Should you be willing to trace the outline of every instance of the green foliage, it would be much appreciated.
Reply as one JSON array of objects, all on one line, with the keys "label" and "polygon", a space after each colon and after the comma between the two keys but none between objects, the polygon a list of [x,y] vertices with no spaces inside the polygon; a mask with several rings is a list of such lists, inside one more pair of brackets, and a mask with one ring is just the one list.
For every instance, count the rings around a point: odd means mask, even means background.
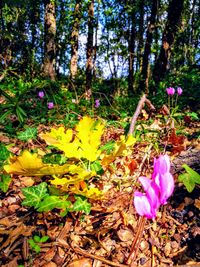
[{"label": "green foliage", "polygon": [[68,199],[67,201],[68,195],[61,196],[57,195],[49,195],[47,185],[47,183],[43,182],[39,184],[34,186],[23,188],[22,191],[25,198],[22,203],[22,205],[26,206],[33,207],[39,212],[47,212],[52,210],[56,208],[62,210],[61,214],[62,216],[66,215],[69,210],[71,212],[76,211],[80,211],[89,214],[91,209],[91,204],[89,203],[88,202],[86,198],[78,196],[74,196],[76,200],[73,205]]},{"label": "green foliage", "polygon": [[19,140],[27,142],[27,141],[34,140],[37,138],[37,128],[33,128],[29,127],[31,128],[27,128],[23,131],[18,133],[17,136]]},{"label": "green foliage", "polygon": [[24,188],[23,187],[22,191],[25,197],[25,200],[23,200],[22,205],[23,205],[36,208],[37,209],[39,208],[42,200],[48,195],[47,191],[48,191],[47,187],[47,183],[43,182],[38,185]]},{"label": "green foliage", "polygon": [[187,165],[185,163],[182,167],[186,170],[186,172],[182,174],[179,175],[178,180],[184,184],[188,192],[192,192],[195,187],[196,184],[200,184],[200,174],[199,174]]},{"label": "green foliage", "polygon": [[0,174],[0,190],[1,190],[5,193],[7,192],[11,181],[12,180],[9,174]]},{"label": "green foliage", "polygon": [[88,215],[90,212],[91,208],[91,204],[89,203],[88,203],[87,199],[81,196],[75,196],[76,201],[75,202],[73,206],[73,210],[75,211],[79,211],[84,212]]},{"label": "green foliage", "polygon": [[42,212],[46,212],[54,209],[55,208],[65,210],[69,210],[71,206],[71,202],[66,200],[68,197],[68,195],[62,196],[52,196],[48,195],[42,200],[38,207],[37,211]]},{"label": "green foliage", "polygon": [[65,156],[66,155],[53,153],[47,153],[49,154],[44,155],[42,159],[43,163],[48,164],[57,164],[61,165],[66,163],[67,159]]},{"label": "green foliage", "polygon": [[45,243],[49,238],[49,236],[43,236],[41,237],[37,235],[34,235],[33,238],[28,240],[28,242],[30,246],[30,248],[36,252],[37,253],[39,253],[41,250],[40,245],[41,243]]},{"label": "green foliage", "polygon": [[5,162],[9,157],[10,156],[10,152],[8,150],[5,145],[1,144],[0,145],[0,169],[1,169]]}]

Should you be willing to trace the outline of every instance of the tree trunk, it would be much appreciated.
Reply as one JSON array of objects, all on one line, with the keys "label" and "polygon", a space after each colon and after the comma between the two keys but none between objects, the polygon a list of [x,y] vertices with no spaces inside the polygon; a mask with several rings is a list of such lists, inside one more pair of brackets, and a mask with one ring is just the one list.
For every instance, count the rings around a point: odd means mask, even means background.
[{"label": "tree trunk", "polygon": [[167,71],[170,67],[170,62],[171,49],[174,43],[175,38],[178,31],[178,27],[180,22],[181,16],[183,9],[184,0],[171,0],[169,4],[167,21],[165,29],[163,33],[162,40],[162,44],[159,56],[154,68],[153,78],[156,83],[163,79]]},{"label": "tree trunk", "polygon": [[135,5],[134,7],[135,1],[133,1],[132,4],[133,4],[132,9],[130,20],[131,28],[129,40],[129,66],[128,83],[128,92],[129,96],[131,96],[133,95],[133,91],[134,73],[134,67],[135,49],[135,37],[136,33],[135,28]]},{"label": "tree trunk", "polygon": [[51,80],[55,80],[56,74],[55,70],[56,58],[56,45],[55,41],[56,33],[56,25],[55,6],[55,1],[50,0],[46,0],[45,3],[45,9],[44,28],[44,55],[43,72],[45,77],[51,79]]},{"label": "tree trunk", "polygon": [[97,53],[98,45],[98,27],[99,23],[100,9],[100,0],[98,0],[97,14],[95,26],[95,41],[93,55],[94,53],[93,60],[93,76],[95,80],[96,78],[96,69],[97,71],[96,64]]},{"label": "tree trunk", "polygon": [[71,36],[71,55],[70,70],[70,74],[72,82],[75,78],[77,74],[78,53],[78,46],[79,30],[81,15],[81,0],[76,0],[76,2],[73,17],[73,22]]},{"label": "tree trunk", "polygon": [[144,0],[140,0],[138,5],[139,11],[139,22],[138,20],[139,26],[138,38],[137,61],[137,71],[140,70],[141,72],[142,66],[142,53],[143,55],[142,51],[144,44],[144,37],[143,39],[144,35]]},{"label": "tree trunk", "polygon": [[147,30],[146,39],[143,57],[142,64],[141,76],[140,85],[140,89],[141,91],[145,91],[146,94],[148,94],[149,74],[149,57],[151,53],[151,47],[153,39],[153,34],[155,27],[157,12],[158,10],[159,0],[153,0],[151,11],[151,14],[149,24]]},{"label": "tree trunk", "polygon": [[86,66],[86,99],[88,99],[88,101],[91,97],[92,91],[91,85],[92,86],[93,68],[93,46],[94,28],[94,0],[90,0],[88,6],[88,29],[87,46],[87,50],[86,57],[87,61]]}]

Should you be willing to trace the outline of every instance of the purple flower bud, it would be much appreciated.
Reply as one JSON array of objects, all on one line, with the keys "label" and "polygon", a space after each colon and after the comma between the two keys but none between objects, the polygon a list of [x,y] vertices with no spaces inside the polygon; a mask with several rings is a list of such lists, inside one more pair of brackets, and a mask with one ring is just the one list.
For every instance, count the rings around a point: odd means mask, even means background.
[{"label": "purple flower bud", "polygon": [[181,95],[183,91],[181,87],[178,87],[177,90],[178,95]]},{"label": "purple flower bud", "polygon": [[45,95],[43,91],[39,91],[38,93],[38,97],[42,99],[44,96]]},{"label": "purple flower bud", "polygon": [[54,103],[53,102],[49,102],[47,103],[48,109],[52,109],[54,107]]},{"label": "purple flower bud", "polygon": [[167,94],[170,95],[174,95],[175,93],[175,89],[172,87],[168,87],[170,88],[166,88]]},{"label": "purple flower bud", "polygon": [[98,108],[100,105],[100,101],[101,100],[97,99],[95,101],[95,108]]}]

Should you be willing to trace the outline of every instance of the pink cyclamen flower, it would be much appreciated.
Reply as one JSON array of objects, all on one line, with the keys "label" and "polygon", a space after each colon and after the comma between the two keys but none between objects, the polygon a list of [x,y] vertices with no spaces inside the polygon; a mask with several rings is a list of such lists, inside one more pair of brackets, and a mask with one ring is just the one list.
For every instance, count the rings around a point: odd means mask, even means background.
[{"label": "pink cyclamen flower", "polygon": [[161,204],[165,204],[167,203],[167,199],[172,195],[174,188],[174,181],[173,177],[170,172],[170,160],[168,155],[160,155],[158,159],[154,159],[154,170],[152,176],[152,178],[155,182],[159,188],[160,194],[159,198]]},{"label": "pink cyclamen flower", "polygon": [[39,98],[43,98],[45,94],[44,93],[43,91],[39,91],[38,94]]},{"label": "pink cyclamen flower", "polygon": [[154,159],[154,170],[152,175],[152,179],[145,177],[139,177],[139,180],[143,187],[145,193],[143,193],[136,191],[134,195],[134,205],[138,214],[145,217],[149,219],[154,219],[156,216],[156,212],[161,204],[166,204],[168,198],[172,195],[174,188],[174,181],[173,177],[170,172],[170,161],[168,155],[161,155],[158,159]]},{"label": "pink cyclamen flower", "polygon": [[156,216],[156,210],[152,208],[151,200],[144,194],[140,192],[136,191],[134,194],[134,205],[137,212],[140,216],[144,216],[149,219],[154,219]]},{"label": "pink cyclamen flower", "polygon": [[144,189],[145,193],[143,193],[136,191],[134,194],[134,205],[138,214],[146,217],[149,219],[154,219],[156,216],[156,212],[160,205],[159,198],[159,190],[157,186],[154,181],[146,177],[140,177],[139,180],[141,183]]},{"label": "pink cyclamen flower", "polygon": [[98,108],[100,105],[100,101],[101,100],[97,99],[95,101],[95,108]]},{"label": "pink cyclamen flower", "polygon": [[178,95],[181,95],[183,91],[181,87],[178,87],[177,90]]},{"label": "pink cyclamen flower", "polygon": [[167,94],[170,95],[174,95],[175,93],[175,89],[172,87],[168,87],[170,88],[166,88]]},{"label": "pink cyclamen flower", "polygon": [[48,109],[52,109],[54,107],[54,103],[53,102],[49,102],[47,103]]}]

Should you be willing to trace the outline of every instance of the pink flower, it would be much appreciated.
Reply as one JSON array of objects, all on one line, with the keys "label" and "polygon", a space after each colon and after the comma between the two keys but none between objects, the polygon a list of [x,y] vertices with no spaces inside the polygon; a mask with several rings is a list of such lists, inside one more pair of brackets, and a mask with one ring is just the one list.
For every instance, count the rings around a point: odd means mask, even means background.
[{"label": "pink flower", "polygon": [[144,216],[149,219],[154,219],[156,216],[156,210],[152,209],[151,200],[144,194],[140,192],[136,191],[134,194],[134,205],[137,212],[140,216]]},{"label": "pink flower", "polygon": [[52,109],[54,107],[54,103],[53,102],[49,102],[47,103],[48,109]]},{"label": "pink flower", "polygon": [[160,155],[158,159],[154,158],[154,168],[152,176],[153,180],[157,174],[158,173],[163,174],[170,171],[170,160],[168,155]]},{"label": "pink flower", "polygon": [[166,88],[167,94],[170,95],[174,95],[175,93],[175,89],[172,87],[168,87],[170,88]]},{"label": "pink flower", "polygon": [[173,177],[170,172],[170,161],[168,155],[160,155],[158,159],[154,159],[154,170],[152,175],[152,179],[145,177],[139,177],[139,180],[142,185],[145,193],[143,193],[136,191],[134,195],[134,205],[138,214],[145,217],[149,219],[154,219],[156,216],[156,212],[161,204],[166,204],[168,198],[172,195],[174,188],[174,181]]},{"label": "pink flower", "polygon": [[38,97],[42,99],[44,96],[45,95],[43,91],[39,91],[38,93]]},{"label": "pink flower", "polygon": [[165,204],[167,203],[167,199],[172,195],[174,188],[174,181],[173,177],[170,172],[170,160],[168,155],[160,155],[158,159],[154,159],[154,170],[152,175],[152,179],[154,180],[158,187],[160,192],[160,197],[159,195],[160,202],[161,204]]},{"label": "pink flower", "polygon": [[95,108],[98,108],[100,105],[100,101],[101,100],[97,99],[95,101]]},{"label": "pink flower", "polygon": [[138,214],[146,217],[149,219],[154,219],[156,216],[156,212],[160,205],[159,198],[158,199],[159,194],[159,190],[157,186],[154,181],[146,177],[140,177],[139,180],[141,183],[146,193],[142,193],[137,191],[134,193],[134,205]]},{"label": "pink flower", "polygon": [[178,95],[181,95],[183,91],[181,87],[178,87],[177,90]]}]

